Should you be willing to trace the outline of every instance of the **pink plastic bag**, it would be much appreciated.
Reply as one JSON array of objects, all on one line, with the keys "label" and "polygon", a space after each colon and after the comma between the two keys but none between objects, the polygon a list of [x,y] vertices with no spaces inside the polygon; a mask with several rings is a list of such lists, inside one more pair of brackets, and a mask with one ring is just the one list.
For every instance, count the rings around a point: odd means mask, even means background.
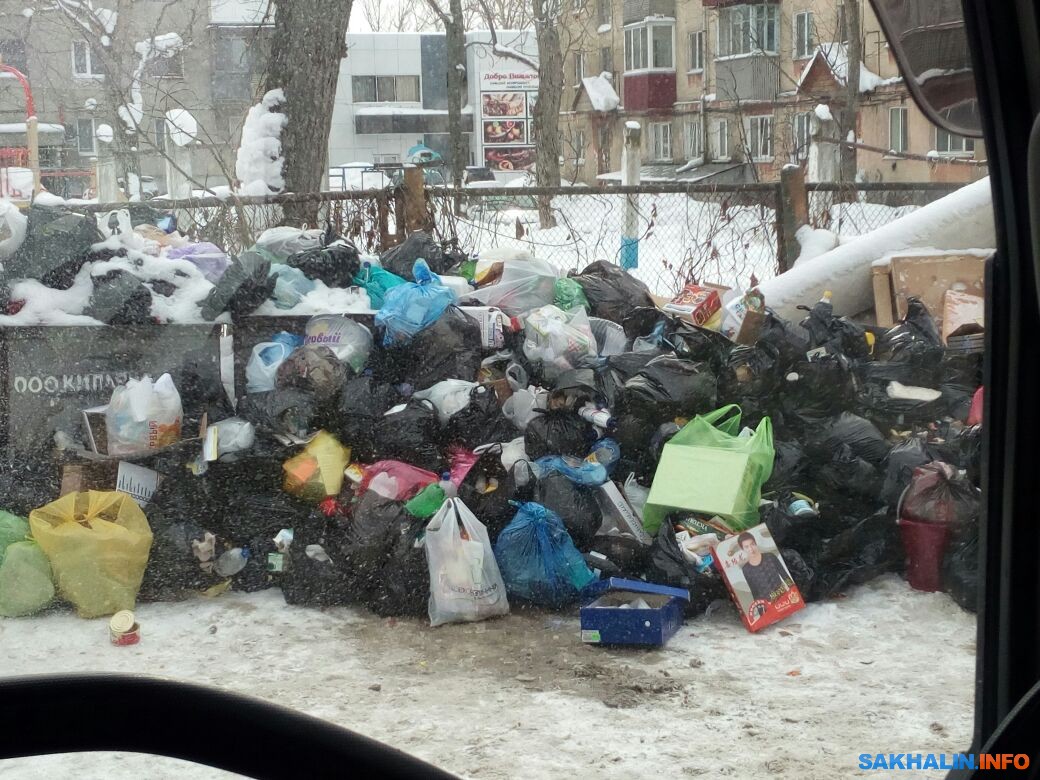
[{"label": "pink plastic bag", "polygon": [[983,400],[984,388],[979,386],[974,395],[970,407],[969,413],[966,422],[970,426],[981,424],[983,420]]},{"label": "pink plastic bag", "polygon": [[453,447],[448,451],[448,456],[450,464],[450,481],[457,486],[461,484],[473,466],[479,460],[480,455],[461,447]]},{"label": "pink plastic bag", "polygon": [[397,493],[392,498],[398,501],[403,501],[413,496],[422,488],[432,483],[440,481],[439,475],[396,460],[382,460],[364,467],[364,476],[356,492],[359,497],[367,491],[372,480],[379,474],[385,474],[397,481]]}]

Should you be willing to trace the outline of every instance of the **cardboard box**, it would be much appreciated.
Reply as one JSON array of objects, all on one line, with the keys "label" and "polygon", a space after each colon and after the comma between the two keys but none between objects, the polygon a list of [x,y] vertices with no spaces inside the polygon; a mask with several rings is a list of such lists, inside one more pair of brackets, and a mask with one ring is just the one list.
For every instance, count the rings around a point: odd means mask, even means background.
[{"label": "cardboard box", "polygon": [[133,461],[152,456],[160,452],[177,448],[200,447],[205,439],[209,418],[204,413],[199,422],[198,432],[196,436],[184,438],[166,447],[138,452],[133,454],[109,455],[107,451],[107,430],[105,416],[107,405],[82,410],[82,418],[87,450],[77,451],[77,454],[90,460],[98,461],[105,460],[115,461],[120,460]]},{"label": "cardboard box", "polygon": [[876,324],[885,328],[889,328],[895,325],[895,304],[891,278],[891,264],[886,263],[872,265],[872,279]]},{"label": "cardboard box", "polygon": [[980,330],[984,329],[985,309],[984,297],[950,290],[946,292],[944,297],[941,334],[943,344],[947,344],[949,336],[965,326],[978,326]]},{"label": "cardboard box", "polygon": [[944,294],[950,290],[984,297],[984,275],[986,255],[961,251],[933,252],[924,251],[890,255],[891,277],[895,306],[895,319],[900,320],[906,315],[908,297],[919,297],[938,325],[942,324]]},{"label": "cardboard box", "polygon": [[719,293],[713,289],[693,284],[687,284],[674,299],[663,307],[663,311],[673,314],[697,326],[702,326],[711,319],[713,315],[720,311],[722,305]]},{"label": "cardboard box", "polygon": [[[683,622],[684,605],[691,598],[687,590],[621,578],[609,578],[597,581],[586,588],[586,593],[596,597],[580,609],[581,636],[582,642],[594,644],[660,646],[676,633]],[[630,608],[633,602],[646,604],[645,608]]]},{"label": "cardboard box", "polygon": [[653,540],[643,527],[634,510],[621,491],[613,481],[608,480],[597,488],[595,495],[596,500],[601,512],[602,518],[600,533],[607,533],[613,531],[629,535],[645,545],[651,545]]},{"label": "cardboard box", "polygon": [[804,600],[780,553],[767,526],[763,523],[722,541],[715,548],[715,564],[726,585],[747,629],[754,633],[804,608]]}]

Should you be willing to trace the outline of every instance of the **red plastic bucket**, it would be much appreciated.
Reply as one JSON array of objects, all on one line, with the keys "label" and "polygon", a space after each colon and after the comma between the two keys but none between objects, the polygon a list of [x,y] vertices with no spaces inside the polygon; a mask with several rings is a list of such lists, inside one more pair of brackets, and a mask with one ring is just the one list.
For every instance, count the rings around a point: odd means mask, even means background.
[{"label": "red plastic bucket", "polygon": [[942,577],[942,565],[949,538],[949,525],[942,523],[919,522],[900,518],[898,522],[907,562],[906,578],[912,588],[923,591],[934,592],[943,590]]}]

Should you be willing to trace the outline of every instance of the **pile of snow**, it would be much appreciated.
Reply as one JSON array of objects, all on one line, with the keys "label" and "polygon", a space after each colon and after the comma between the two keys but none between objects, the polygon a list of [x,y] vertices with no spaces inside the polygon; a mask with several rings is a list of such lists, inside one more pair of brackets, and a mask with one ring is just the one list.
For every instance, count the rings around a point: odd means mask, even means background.
[{"label": "pile of snow", "polygon": [[287,120],[285,114],[277,112],[277,108],[285,103],[285,96],[282,89],[274,89],[265,94],[261,102],[250,109],[243,127],[241,143],[236,159],[236,175],[240,182],[239,195],[263,196],[280,192],[284,189],[282,146],[279,138]]},{"label": "pile of snow", "polygon": [[27,200],[32,197],[33,187],[33,174],[30,169],[19,167],[0,167],[0,197],[6,197],[19,200]]},{"label": "pile of snow", "polygon": [[620,99],[613,86],[609,72],[604,72],[597,76],[583,77],[582,84],[593,108],[596,112],[610,112],[616,110],[620,103]]},{"label": "pile of snow", "polygon": [[816,105],[814,111],[817,118],[822,122],[834,121],[833,116],[828,105],[820,103]]},{"label": "pile of snow", "polygon": [[178,108],[167,111],[165,116],[168,127],[170,140],[178,147],[186,146],[196,139],[198,132],[198,122],[188,110]]},{"label": "pile of snow", "polygon": [[803,225],[796,231],[795,236],[801,248],[800,256],[795,260],[795,265],[813,258],[835,248],[840,242],[839,237],[831,231],[824,229],[815,229],[808,225]]},{"label": "pile of snow", "polygon": [[0,261],[7,257],[11,257],[18,249],[24,240],[27,226],[27,217],[12,203],[5,199],[0,199]]}]

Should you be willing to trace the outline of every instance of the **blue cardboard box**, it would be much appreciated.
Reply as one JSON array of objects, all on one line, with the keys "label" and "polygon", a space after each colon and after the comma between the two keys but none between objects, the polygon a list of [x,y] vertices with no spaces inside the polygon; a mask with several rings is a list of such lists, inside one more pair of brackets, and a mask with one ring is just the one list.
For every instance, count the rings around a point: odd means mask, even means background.
[{"label": "blue cardboard box", "polygon": [[[600,580],[589,585],[583,593],[593,598],[580,609],[581,637],[583,642],[601,644],[662,646],[683,624],[684,602],[689,602],[689,592],[683,589],[658,585],[641,581],[615,577]],[[647,608],[626,606],[638,601],[645,602]]]}]

